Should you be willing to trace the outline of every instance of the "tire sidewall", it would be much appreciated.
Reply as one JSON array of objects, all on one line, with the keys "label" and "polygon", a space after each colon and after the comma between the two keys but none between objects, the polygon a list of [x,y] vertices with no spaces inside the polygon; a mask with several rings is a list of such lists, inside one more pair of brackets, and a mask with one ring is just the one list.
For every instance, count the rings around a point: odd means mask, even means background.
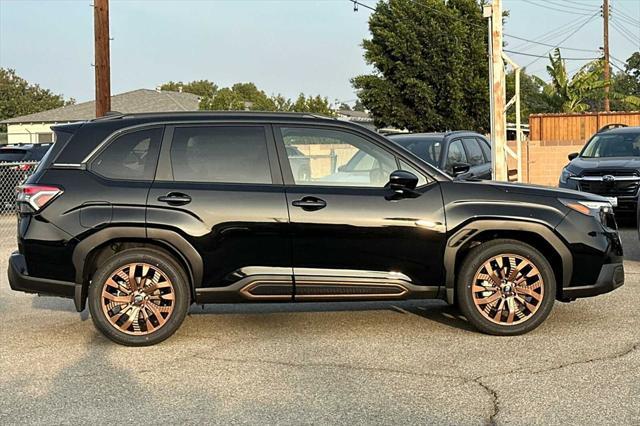
[{"label": "tire sidewall", "polygon": [[[148,249],[128,249],[117,254],[108,259],[95,273],[89,287],[88,298],[88,304],[92,319],[97,329],[110,339],[120,344],[131,346],[144,346],[156,344],[170,337],[179,327],[183,321],[188,310],[190,298],[186,276],[182,268],[172,259],[160,252]],[[148,263],[160,269],[171,281],[175,295],[174,309],[166,323],[158,330],[146,335],[131,335],[122,332],[113,327],[106,317],[102,309],[102,291],[105,281],[119,268],[130,263]]]},{"label": "tire sidewall", "polygon": [[[554,304],[556,292],[556,281],[553,269],[547,259],[537,250],[533,247],[521,242],[513,240],[494,240],[474,248],[469,252],[460,270],[456,287],[457,298],[463,313],[472,324],[481,331],[489,334],[500,335],[517,335],[526,333],[538,327],[547,318]],[[544,295],[540,306],[533,317],[521,323],[513,325],[502,325],[494,323],[484,317],[478,310],[473,300],[472,291],[473,279],[475,274],[482,264],[492,257],[501,254],[513,254],[521,256],[532,262],[538,268],[543,280]]]}]

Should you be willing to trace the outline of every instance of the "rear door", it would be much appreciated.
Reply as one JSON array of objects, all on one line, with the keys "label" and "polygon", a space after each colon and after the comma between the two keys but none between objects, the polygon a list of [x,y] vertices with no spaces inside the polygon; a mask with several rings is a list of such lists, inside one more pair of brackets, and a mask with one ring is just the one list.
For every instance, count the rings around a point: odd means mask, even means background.
[{"label": "rear door", "polygon": [[195,248],[202,261],[201,282],[196,283],[196,298],[200,302],[230,300],[238,296],[253,300],[290,300],[292,293],[291,249],[287,229],[289,221],[284,191],[270,126],[261,124],[214,123],[168,126],[163,141],[158,170],[148,198],[147,222],[148,236],[152,238],[166,229],[179,235]]}]

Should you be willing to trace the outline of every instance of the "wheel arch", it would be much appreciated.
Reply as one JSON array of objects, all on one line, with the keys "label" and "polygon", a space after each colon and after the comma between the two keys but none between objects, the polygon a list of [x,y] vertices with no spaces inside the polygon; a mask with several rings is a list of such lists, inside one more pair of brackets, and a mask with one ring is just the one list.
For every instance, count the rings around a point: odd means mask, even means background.
[{"label": "wheel arch", "polygon": [[556,298],[561,293],[563,288],[569,285],[573,270],[573,259],[571,253],[565,244],[556,234],[553,229],[542,223],[516,220],[497,220],[479,219],[468,223],[458,230],[447,240],[444,257],[446,301],[451,304],[455,302],[455,283],[459,268],[466,253],[476,244],[500,238],[506,238],[519,240],[536,248],[548,259],[552,266],[558,282]]},{"label": "wheel arch", "polygon": [[72,260],[75,270],[76,289],[74,297],[76,308],[80,313],[85,308],[90,278],[92,274],[101,261],[124,249],[134,247],[144,247],[155,248],[172,257],[184,268],[187,274],[192,301],[195,296],[195,289],[201,285],[203,274],[203,262],[201,257],[194,247],[180,235],[173,231],[132,227],[115,227],[104,229],[93,234],[80,242],[73,251]]}]

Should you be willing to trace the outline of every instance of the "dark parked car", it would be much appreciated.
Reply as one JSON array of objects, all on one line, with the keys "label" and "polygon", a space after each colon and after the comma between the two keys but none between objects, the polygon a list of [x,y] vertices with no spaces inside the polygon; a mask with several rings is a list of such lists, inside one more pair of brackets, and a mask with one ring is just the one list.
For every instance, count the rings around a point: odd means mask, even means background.
[{"label": "dark parked car", "polygon": [[560,187],[593,193],[606,197],[611,201],[617,212],[632,213],[636,211],[640,185],[640,127],[628,127],[621,125],[614,125],[604,127],[590,139],[580,153],[569,154],[570,163],[562,170],[559,182]]},{"label": "dark parked car", "polygon": [[7,211],[13,211],[16,196],[15,187],[24,181],[27,176],[35,169],[36,163],[41,160],[53,144],[47,143],[45,144],[15,144],[0,146],[0,210]]},{"label": "dark parked car", "polygon": [[[452,131],[454,132],[440,133],[394,134],[386,137],[416,155],[423,160],[452,176],[461,175],[465,178],[491,179],[492,175],[491,164],[491,151],[490,144],[482,135],[467,131]],[[469,170],[465,171],[468,165]]]},{"label": "dark parked car", "polygon": [[[112,116],[83,123],[54,126],[58,141],[36,171],[21,188],[19,198],[18,251],[10,256],[8,275],[12,290],[71,297],[78,311],[84,311],[87,300],[95,326],[110,339],[125,345],[149,345],[166,339],[180,326],[191,303],[387,300],[438,298],[458,304],[470,323],[485,333],[514,336],[534,329],[546,319],[555,300],[568,301],[611,291],[624,283],[621,244],[609,203],[603,198],[579,192],[504,183],[456,180],[377,134],[353,123],[301,114],[203,112]],[[287,147],[295,143],[304,153],[305,145],[328,144],[335,152],[335,162],[312,161],[310,175],[293,175]],[[357,179],[344,166],[357,157]]]}]

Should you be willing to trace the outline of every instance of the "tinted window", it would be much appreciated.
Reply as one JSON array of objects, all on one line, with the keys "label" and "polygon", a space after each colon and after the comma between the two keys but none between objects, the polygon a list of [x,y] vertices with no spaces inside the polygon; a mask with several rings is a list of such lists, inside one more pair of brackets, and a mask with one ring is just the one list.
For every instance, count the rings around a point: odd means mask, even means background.
[{"label": "tinted window", "polygon": [[466,150],[468,162],[471,166],[481,165],[485,163],[484,157],[480,146],[475,138],[463,138],[463,143]]},{"label": "tinted window", "polygon": [[10,162],[21,161],[25,156],[27,150],[17,149],[5,148],[0,150],[0,162]]},{"label": "tinted window", "polygon": [[390,137],[395,143],[401,146],[428,163],[437,167],[439,166],[442,143],[442,137],[411,137],[399,136],[397,137]]},{"label": "tinted window", "polygon": [[30,150],[25,158],[26,161],[40,161],[44,156],[52,145],[37,146],[37,145]]},{"label": "tinted window", "polygon": [[125,134],[112,141],[92,162],[90,167],[92,171],[107,178],[141,180],[152,180],[154,175],[162,132],[162,128],[154,128]]},{"label": "tinted window", "polygon": [[628,133],[624,133],[595,135],[589,142],[582,153],[581,157],[629,157],[640,156],[640,133]]},{"label": "tinted window", "polygon": [[[282,128],[281,132],[286,148],[295,183],[305,185],[382,187],[388,183],[390,174],[398,168],[395,157],[369,140],[351,133],[325,129],[301,128]],[[291,147],[295,147],[297,151],[304,155],[290,155]]]},{"label": "tinted window", "polygon": [[183,127],[175,129],[171,149],[171,161],[175,181],[234,183],[272,183],[270,170],[265,132],[263,127],[217,126],[203,127]]},{"label": "tinted window", "polygon": [[455,140],[449,144],[449,147],[447,155],[447,159],[446,163],[445,170],[450,171],[452,170],[452,166],[457,163],[468,163],[467,159],[461,140]]},{"label": "tinted window", "polygon": [[491,162],[492,160],[490,145],[486,140],[480,138],[476,138],[484,154],[485,158],[487,162]]}]

